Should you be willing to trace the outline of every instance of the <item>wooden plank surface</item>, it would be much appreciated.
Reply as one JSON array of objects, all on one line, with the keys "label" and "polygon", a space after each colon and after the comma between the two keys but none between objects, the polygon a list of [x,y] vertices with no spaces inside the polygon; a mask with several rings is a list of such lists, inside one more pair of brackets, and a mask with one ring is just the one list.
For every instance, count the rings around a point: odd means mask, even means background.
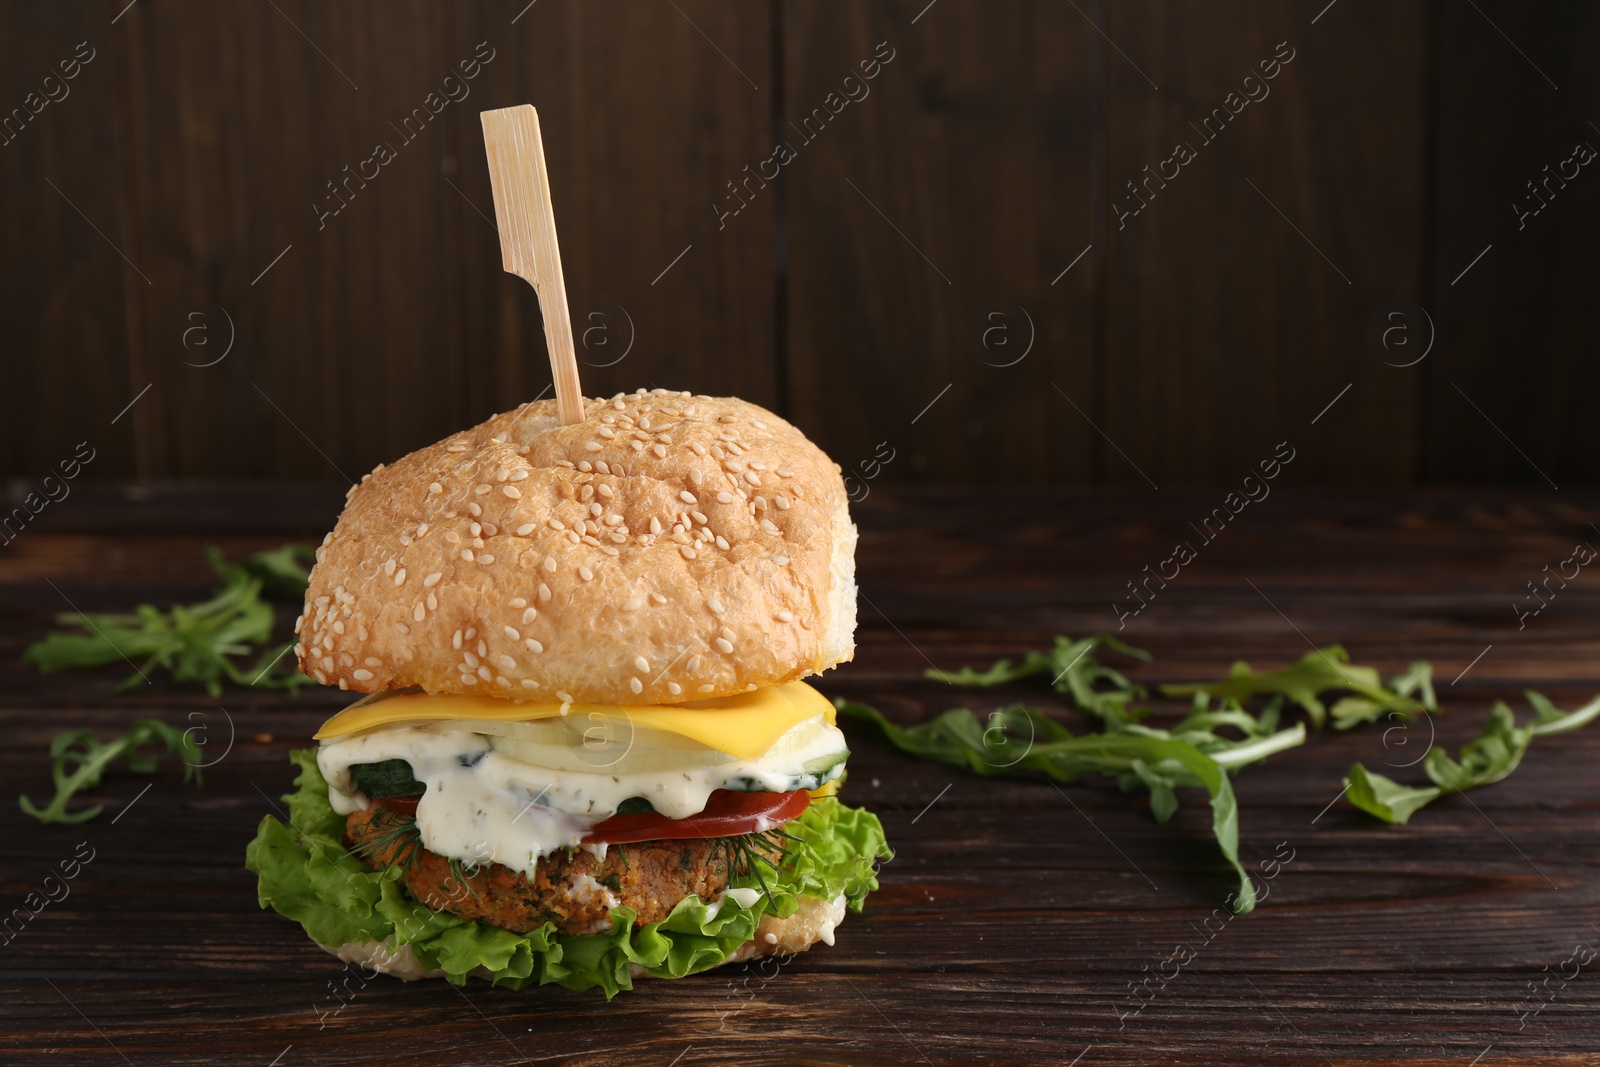
[{"label": "wooden plank surface", "polygon": [[0,473],[54,474],[86,439],[97,452],[85,475],[124,479],[135,474],[133,444],[136,420],[132,414],[113,422],[146,382],[134,384],[127,351],[128,307],[147,284],[136,263],[123,258],[125,209],[115,174],[104,163],[115,153],[115,109],[118,81],[109,17],[98,4],[45,4],[0,6],[0,102],[0,185],[5,201],[0,229],[0,260],[9,266],[0,290],[0,322],[5,323],[5,341],[0,346],[4,423],[0,438]]},{"label": "wooden plank surface", "polygon": [[1105,32],[1111,41],[1107,121],[1110,212],[1104,430],[1122,451],[1107,460],[1107,484],[1237,482],[1276,441],[1300,437],[1301,427],[1350,386],[1329,422],[1344,432],[1305,446],[1294,479],[1374,485],[1410,483],[1417,453],[1417,368],[1388,367],[1366,343],[1367,320],[1391,300],[1422,301],[1429,40],[1425,7],[1348,0],[1322,15],[1304,5],[1112,3]]},{"label": "wooden plank surface", "polygon": [[[706,0],[601,4],[508,2],[451,6],[452,33],[460,42],[493,41],[500,55],[484,73],[474,106],[485,109],[530,102],[539,108],[583,388],[592,397],[644,386],[741,396],[762,405],[777,406],[777,375],[773,352],[772,199],[753,205],[735,227],[719,230],[712,204],[745,165],[767,155],[773,96],[771,32],[767,5],[725,5]],[[476,419],[532,398],[550,382],[538,306],[531,293],[501,271],[492,200],[477,126],[461,129],[459,148],[445,163],[461,194],[449,194],[460,232],[465,374],[473,386]]]},{"label": "wooden plank surface", "polygon": [[1600,326],[1600,271],[1587,238],[1600,224],[1600,184],[1591,166],[1572,160],[1579,144],[1600,151],[1600,78],[1591,59],[1600,43],[1600,11],[1588,4],[1538,10],[1487,0],[1478,6],[1440,6],[1433,305],[1441,340],[1440,359],[1428,371],[1422,475],[1438,482],[1481,478],[1532,486],[1594,480],[1600,471],[1600,443],[1572,419],[1583,399],[1600,389],[1593,339]]},{"label": "wooden plank surface", "polygon": [[784,328],[792,417],[863,484],[883,466],[893,481],[998,482],[1089,481],[1094,473],[1095,432],[1070,405],[1090,411],[1096,386],[1095,309],[1099,293],[1096,253],[1077,259],[1096,239],[1093,198],[1095,103],[1093,29],[1067,6],[1030,2],[993,7],[973,0],[875,5],[805,1],[785,6],[785,112],[778,132],[793,155],[778,178],[786,206],[781,260],[787,297]]},{"label": "wooden plank surface", "polygon": [[[226,693],[221,701],[159,685],[113,699],[105,690],[120,674],[40,677],[16,660],[68,597],[89,611],[199,596],[209,582],[199,551],[210,540],[238,553],[321,532],[339,508],[338,493],[228,488],[130,497],[91,492],[0,554],[0,780],[7,795],[48,791],[46,744],[55,730],[83,725],[108,733],[139,714],[205,723],[219,759],[202,789],[185,788],[170,768],[149,779],[117,771],[95,793],[109,813],[84,827],[43,827],[0,805],[0,903],[13,908],[85,840],[96,858],[0,955],[0,1026],[9,1063],[128,1063],[429,1064],[905,1063],[1176,1064],[1591,1064],[1600,1041],[1600,987],[1587,967],[1522,1027],[1530,992],[1581,944],[1600,948],[1600,832],[1595,821],[1600,731],[1538,742],[1507,782],[1430,806],[1405,827],[1383,827],[1336,798],[1350,763],[1408,763],[1428,743],[1420,723],[1402,736],[1372,727],[1322,735],[1237,777],[1243,857],[1249,865],[1292,854],[1257,913],[1225,922],[1215,910],[1229,886],[1202,804],[1190,794],[1172,823],[1155,824],[1144,801],[1089,780],[1060,793],[1041,783],[977,779],[853,736],[849,798],[878,812],[898,853],[864,915],[847,919],[835,948],[818,947],[769,977],[751,967],[652,984],[611,1002],[554,988],[522,993],[374,980],[337,1015],[324,1016],[341,969],[286,920],[258,910],[242,847],[292,775],[285,759],[343,699],[336,693]],[[1492,702],[1535,686],[1568,708],[1600,690],[1599,588],[1580,576],[1521,631],[1509,605],[1542,566],[1566,558],[1600,510],[1594,495],[1437,491],[1410,497],[1280,490],[1243,514],[1121,633],[1158,657],[1135,676],[1146,683],[1211,677],[1240,656],[1263,668],[1301,656],[1310,642],[1344,641],[1359,660],[1393,672],[1419,656],[1434,660],[1442,701],[1435,742],[1454,747],[1479,729]],[[921,678],[923,668],[977,663],[1043,645],[1052,634],[1116,630],[1111,600],[1213,503],[1208,494],[1050,495],[1009,491],[986,494],[875,492],[859,509],[862,624],[856,661],[820,682],[827,693],[866,700],[909,722],[961,701],[984,708],[1031,692],[956,693]],[[1131,990],[1181,943],[1198,953],[1137,1016]]]}]

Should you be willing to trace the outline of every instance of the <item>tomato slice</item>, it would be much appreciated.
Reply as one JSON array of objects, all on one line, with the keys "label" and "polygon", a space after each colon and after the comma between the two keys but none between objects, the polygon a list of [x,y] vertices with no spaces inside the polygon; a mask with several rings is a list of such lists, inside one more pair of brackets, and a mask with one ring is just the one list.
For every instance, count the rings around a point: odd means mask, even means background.
[{"label": "tomato slice", "polygon": [[711,793],[704,811],[684,819],[671,819],[657,812],[615,815],[597,824],[583,839],[584,843],[618,844],[657,840],[710,838],[741,835],[769,829],[794,819],[806,810],[811,798],[805,789],[782,793],[733,791],[720,789]]},{"label": "tomato slice", "polygon": [[394,811],[403,815],[415,816],[420,796],[395,796],[397,797],[382,798],[369,801],[372,805]]}]

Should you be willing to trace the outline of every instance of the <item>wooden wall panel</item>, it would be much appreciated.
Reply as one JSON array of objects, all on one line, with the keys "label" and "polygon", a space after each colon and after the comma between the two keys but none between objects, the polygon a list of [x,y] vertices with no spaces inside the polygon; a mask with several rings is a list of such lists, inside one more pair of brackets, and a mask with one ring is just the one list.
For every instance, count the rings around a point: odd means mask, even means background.
[{"label": "wooden wall panel", "polygon": [[[114,110],[118,84],[110,14],[99,4],[5,4],[0,11],[0,195],[6,201],[0,219],[0,261],[5,271],[0,290],[0,422],[0,474],[46,475],[74,455],[78,443],[88,439],[96,456],[81,477],[127,477],[134,473],[134,421],[130,415],[111,423],[137,393],[127,362],[125,295],[147,283],[112,245],[123,243],[118,174],[106,161],[114,157]],[[75,77],[63,78],[62,62]]]},{"label": "wooden wall panel", "polygon": [[[1110,227],[1105,430],[1133,462],[1171,482],[1237,483],[1286,438],[1298,451],[1290,476],[1305,480],[1389,484],[1409,483],[1415,466],[1417,370],[1386,366],[1365,344],[1367,318],[1388,300],[1422,301],[1428,45],[1424,6],[1343,0],[1312,23],[1318,5],[1111,3],[1107,33],[1116,48],[1109,65],[1108,170],[1112,207],[1131,211]],[[1194,151],[1191,159],[1161,188],[1161,164],[1181,141]],[[1228,122],[1204,126],[1205,117],[1248,91],[1258,96]],[[1106,469],[1110,483],[1140,484],[1140,475],[1113,457]],[[1292,59],[1264,84],[1258,64],[1273,61],[1281,42]],[[1144,183],[1147,165],[1157,176],[1139,202],[1126,183]],[[1309,422],[1348,385],[1351,391],[1313,428]]]},{"label": "wooden wall panel", "polygon": [[[1088,412],[1095,387],[1093,332],[1097,252],[1060,275],[1093,239],[1091,146],[1094,123],[1094,32],[1070,6],[1039,2],[993,5],[971,0],[863,4],[825,0],[786,2],[784,136],[796,153],[779,178],[786,199],[787,365],[793,417],[850,472],[878,461],[880,441],[895,449],[888,477],[948,482],[1084,481],[1091,475],[1095,433],[1056,388]],[[882,44],[893,53],[862,99],[844,106],[826,123],[804,120],[845,90],[844,80]],[[1033,348],[1018,363],[1032,320]]]},{"label": "wooden wall panel", "polygon": [[456,40],[492,42],[499,50],[463,117],[448,168],[459,191],[445,190],[461,234],[462,323],[473,419],[533,398],[549,385],[550,375],[537,301],[529,285],[503,272],[477,111],[523,103],[538,106],[585,394],[593,397],[647,386],[736,395],[771,406],[777,403],[773,332],[772,205],[769,197],[721,232],[711,203],[746,163],[765,155],[774,97],[768,5],[729,5],[707,0],[627,0],[603,4],[514,1],[453,7]]},{"label": "wooden wall panel", "polygon": [[[123,20],[128,70],[126,168],[139,257],[151,277],[134,362],[156,386],[138,412],[151,429],[148,470],[162,476],[277,476],[355,479],[374,465],[444,435],[464,421],[466,394],[450,327],[449,282],[442,254],[454,207],[439,167],[460,109],[449,105],[408,143],[396,126],[440,86],[456,57],[438,33],[440,18],[433,0],[325,5],[306,0],[282,0],[266,5],[217,5],[198,0],[165,0],[133,7]],[[211,347],[180,343],[194,309],[208,309]],[[379,144],[391,146],[393,162],[362,168]],[[225,359],[215,361],[231,318],[235,343]]]},{"label": "wooden wall panel", "polygon": [[[1430,481],[1544,485],[1593,484],[1600,476],[1600,438],[1593,430],[1592,402],[1600,393],[1600,271],[1594,240],[1600,229],[1600,162],[1565,165],[1570,182],[1558,173],[1579,143],[1600,151],[1600,74],[1593,59],[1600,50],[1600,11],[1592,5],[1529,6],[1479,0],[1479,8],[1445,4],[1441,10],[1434,300],[1441,334],[1441,356],[1429,367],[1423,476]],[[1544,208],[1527,187],[1537,182]]]}]

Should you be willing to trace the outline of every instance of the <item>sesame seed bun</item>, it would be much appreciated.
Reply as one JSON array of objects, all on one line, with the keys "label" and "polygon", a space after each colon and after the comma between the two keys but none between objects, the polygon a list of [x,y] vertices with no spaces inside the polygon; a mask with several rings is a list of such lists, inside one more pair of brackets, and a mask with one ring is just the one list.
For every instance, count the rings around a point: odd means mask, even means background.
[{"label": "sesame seed bun", "polygon": [[530,403],[377,469],[351,490],[345,510],[318,552],[295,645],[302,671],[321,682],[364,693],[419,685],[426,691],[616,704],[674,703],[732,694],[817,673],[853,657],[855,533],[839,468],[797,429],[761,407],[737,399],[643,390],[585,403],[584,423],[560,427],[554,400]]}]

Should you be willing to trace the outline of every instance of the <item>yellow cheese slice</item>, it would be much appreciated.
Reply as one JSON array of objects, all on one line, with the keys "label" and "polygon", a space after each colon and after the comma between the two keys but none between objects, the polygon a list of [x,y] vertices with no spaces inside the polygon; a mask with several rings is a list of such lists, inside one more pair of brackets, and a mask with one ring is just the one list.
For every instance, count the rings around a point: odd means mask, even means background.
[{"label": "yellow cheese slice", "polygon": [[[626,705],[571,704],[567,713],[585,720],[594,713],[643,727],[668,731],[741,759],[758,760],[788,729],[820,715],[833,725],[836,713],[833,704],[805,682],[793,682],[726,697],[674,705]],[[518,702],[483,696],[396,693],[357,703],[330,718],[314,736],[321,741],[379,727],[405,723],[470,720],[505,722],[534,721],[562,714],[559,702]]]}]

